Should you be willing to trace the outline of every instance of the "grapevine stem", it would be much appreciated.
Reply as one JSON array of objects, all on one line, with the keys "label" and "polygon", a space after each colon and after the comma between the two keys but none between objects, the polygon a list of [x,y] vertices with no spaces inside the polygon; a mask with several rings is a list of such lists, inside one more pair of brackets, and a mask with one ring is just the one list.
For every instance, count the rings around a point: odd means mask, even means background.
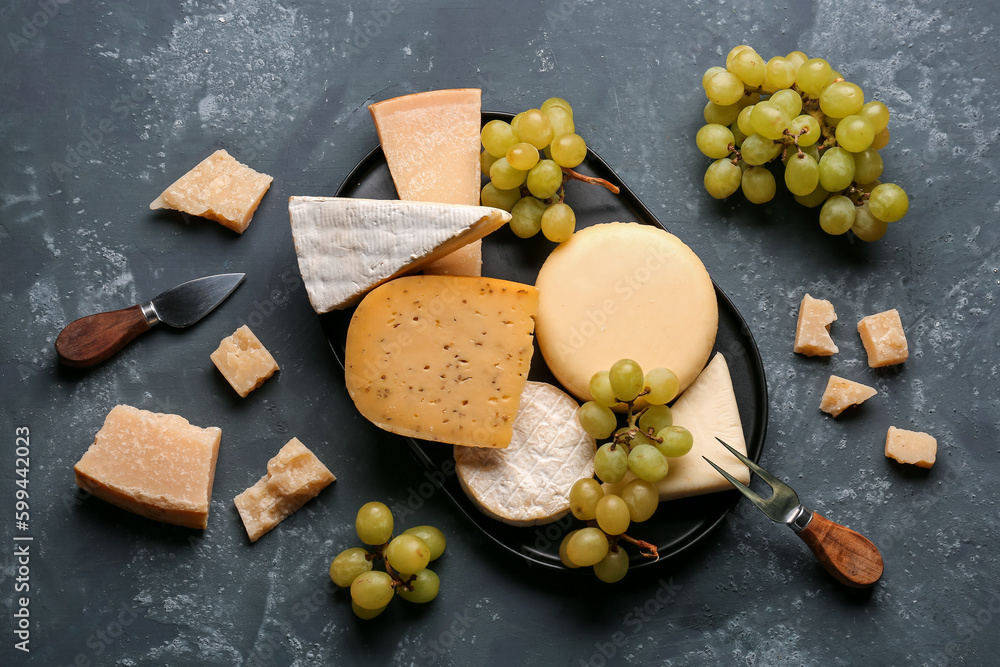
[{"label": "grapevine stem", "polygon": [[606,180],[600,178],[587,176],[579,173],[568,167],[562,167],[563,172],[571,179],[583,181],[587,183],[601,185],[616,195],[620,192],[620,188]]},{"label": "grapevine stem", "polygon": [[641,555],[647,558],[658,560],[659,556],[658,551],[656,546],[648,542],[631,537],[625,534],[619,535],[619,538],[639,547]]}]

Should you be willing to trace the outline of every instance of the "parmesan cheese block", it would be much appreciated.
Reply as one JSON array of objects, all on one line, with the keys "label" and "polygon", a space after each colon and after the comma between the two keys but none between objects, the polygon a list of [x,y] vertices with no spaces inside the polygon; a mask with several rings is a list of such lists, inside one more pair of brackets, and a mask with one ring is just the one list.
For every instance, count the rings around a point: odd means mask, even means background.
[{"label": "parmesan cheese block", "polygon": [[810,356],[830,356],[840,351],[830,335],[830,326],[837,318],[833,305],[827,300],[813,298],[809,294],[805,294],[800,304],[793,350],[794,352]]},{"label": "parmesan cheese block", "polygon": [[[369,108],[399,197],[406,200],[471,205],[479,204],[481,183],[480,164],[481,92],[477,89],[454,89],[416,93],[371,104]],[[425,273],[479,276],[481,272],[481,246],[478,240],[437,261],[425,268]]]},{"label": "parmesan cheese block", "polygon": [[900,463],[910,464],[925,468],[931,468],[936,461],[937,443],[936,439],[927,433],[905,430],[890,426],[888,430],[885,445],[885,456],[893,459]]},{"label": "parmesan cheese block", "polygon": [[280,368],[273,357],[247,326],[243,325],[230,336],[222,340],[219,346],[209,357],[237,393],[244,398]]},{"label": "parmesan cheese block", "polygon": [[336,479],[326,466],[302,443],[296,438],[291,438],[267,464],[267,473],[254,485],[235,497],[234,501],[250,540],[254,542],[300,508]]},{"label": "parmesan cheese block", "polygon": [[[701,457],[706,456],[743,483],[750,484],[750,470],[718,442],[717,437],[746,456],[747,450],[735,395],[727,363],[723,355],[718,353],[694,382],[672,407],[673,423],[687,428],[693,435],[693,449],[685,456],[668,459],[668,476],[656,484],[662,501],[728,490],[734,487]],[[617,493],[634,477],[630,472],[618,483],[604,485],[608,493]]]},{"label": "parmesan cheese block", "polygon": [[467,205],[431,204],[420,202],[296,196],[288,200],[293,238],[301,274],[314,309],[320,314],[350,306],[372,288],[393,278],[416,270],[492,232],[510,220],[510,214],[499,209]]},{"label": "parmesan cheese block", "polygon": [[596,441],[584,431],[576,417],[578,405],[574,399],[551,384],[527,381],[513,427],[513,436],[507,449],[488,449],[456,446],[454,452],[458,477],[465,492],[486,515],[512,525],[527,526],[547,523],[558,520],[570,511],[569,494],[572,485],[581,478],[594,476],[593,458],[596,452]]},{"label": "parmesan cheese block", "polygon": [[213,220],[241,234],[246,230],[257,207],[273,180],[271,176],[257,172],[234,159],[224,150],[218,150],[172,184],[149,205],[150,209],[172,209]]},{"label": "parmesan cheese block", "polygon": [[358,306],[348,328],[345,356],[346,388],[361,413],[374,424],[390,432],[421,439],[481,447],[507,447],[511,441],[515,416],[527,377],[533,350],[532,335],[539,294],[533,286],[489,278],[449,276],[413,276],[396,279],[371,291]]},{"label": "parmesan cheese block", "polygon": [[680,392],[692,383],[705,366],[714,345],[718,326],[718,309],[714,286],[704,266],[694,252],[676,237],[652,225],[615,222],[585,228],[554,249],[541,268],[536,283],[540,293],[537,334],[540,350],[550,369],[563,386],[582,401],[591,400],[588,383],[595,372],[608,369],[620,358],[632,358],[645,370],[666,366],[678,376]]},{"label": "parmesan cheese block", "polygon": [[95,496],[124,509],[155,520],[191,528],[206,528],[221,432],[217,427],[201,428],[192,425],[184,418],[176,415],[155,413],[125,405],[117,405],[110,412],[92,444],[74,468],[77,485]]},{"label": "parmesan cheese block", "polygon": [[906,361],[908,357],[908,346],[900,317],[896,308],[884,312],[864,317],[858,324],[858,330],[868,357],[869,366],[873,368],[897,364]]},{"label": "parmesan cheese block", "polygon": [[821,400],[820,409],[835,417],[840,415],[843,411],[849,407],[860,404],[877,394],[877,390],[869,386],[833,375],[831,375]]}]

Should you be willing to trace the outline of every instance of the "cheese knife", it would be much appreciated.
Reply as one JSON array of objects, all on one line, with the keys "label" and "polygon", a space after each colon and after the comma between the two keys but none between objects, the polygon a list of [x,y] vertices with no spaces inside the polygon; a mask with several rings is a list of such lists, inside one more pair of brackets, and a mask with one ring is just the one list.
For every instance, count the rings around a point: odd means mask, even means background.
[{"label": "cheese knife", "polygon": [[99,313],[77,319],[64,328],[55,342],[55,348],[61,362],[69,366],[84,367],[95,365],[109,358],[138,336],[160,322],[176,328],[184,328],[194,324],[213,310],[232,293],[245,277],[245,273],[228,273],[198,278],[173,287],[155,297],[150,301],[119,310]]}]

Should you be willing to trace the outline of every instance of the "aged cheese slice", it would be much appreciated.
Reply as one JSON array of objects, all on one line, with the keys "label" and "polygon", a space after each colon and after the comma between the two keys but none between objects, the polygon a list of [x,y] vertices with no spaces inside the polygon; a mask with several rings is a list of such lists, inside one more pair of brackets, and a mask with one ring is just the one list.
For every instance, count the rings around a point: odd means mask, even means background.
[{"label": "aged cheese slice", "polygon": [[894,459],[900,463],[911,464],[925,468],[931,468],[936,461],[937,441],[934,437],[926,433],[906,430],[890,426],[887,433],[885,448],[885,456]]},{"label": "aged cheese slice", "polygon": [[170,186],[149,205],[150,209],[168,208],[211,219],[241,234],[246,230],[257,207],[273,180],[271,176],[257,172],[234,159],[224,150],[218,150],[200,163]]},{"label": "aged cheese slice", "polygon": [[426,440],[482,447],[506,447],[511,441],[514,421],[529,369],[538,292],[533,286],[489,278],[449,276],[413,276],[396,279],[371,291],[358,306],[348,328],[345,356],[346,386],[360,413],[382,429]]},{"label": "aged cheese slice", "polygon": [[[694,439],[692,450],[684,456],[668,459],[669,469],[667,477],[657,484],[661,501],[729,490],[734,487],[701,457],[706,456],[743,483],[750,484],[750,469],[717,442],[718,437],[745,456],[747,449],[735,395],[727,363],[723,355],[718,353],[699,376],[677,400],[672,407],[673,423],[689,429]],[[626,478],[616,484],[604,486],[611,493],[618,492],[634,476],[627,472]]]},{"label": "aged cheese slice", "polygon": [[106,501],[127,510],[155,520],[192,528],[206,528],[221,432],[217,427],[201,428],[176,415],[155,413],[125,405],[117,405],[110,412],[92,444],[74,468],[77,483],[81,488]]},{"label": "aged cheese slice", "polygon": [[300,508],[336,479],[326,466],[302,443],[296,438],[291,438],[267,464],[267,474],[251,487],[235,497],[234,501],[251,542],[255,542],[279,523]]},{"label": "aged cheese slice", "polygon": [[[480,157],[481,91],[477,89],[454,89],[416,93],[371,104],[369,108],[400,199],[454,204],[477,205],[480,200]],[[437,260],[425,268],[425,273],[480,276],[481,272],[481,246],[478,240],[446,257]]]},{"label": "aged cheese slice", "polygon": [[402,274],[414,271],[492,232],[510,220],[510,214],[499,209],[478,206],[424,203],[420,202],[296,196],[289,199],[292,233],[301,274],[314,309],[320,314],[351,305],[372,288]]},{"label": "aged cheese slice", "polygon": [[840,351],[830,335],[830,326],[837,318],[833,305],[827,300],[813,298],[809,294],[805,294],[800,304],[793,350],[794,352],[810,356],[830,356]]},{"label": "aged cheese slice", "polygon": [[247,326],[243,325],[230,336],[222,340],[219,346],[210,356],[214,364],[237,393],[244,398],[280,368],[273,357]]},{"label": "aged cheese slice", "polygon": [[849,407],[860,404],[877,394],[877,390],[869,386],[833,375],[831,375],[821,400],[820,409],[835,417],[840,415],[843,411]]},{"label": "aged cheese slice", "polygon": [[591,400],[588,383],[595,372],[607,369],[620,358],[635,359],[644,370],[665,366],[676,373],[682,391],[691,384],[705,366],[714,344],[718,325],[718,309],[714,286],[702,262],[689,247],[674,236],[657,227],[635,223],[605,223],[583,229],[552,251],[540,270],[535,286],[541,291],[536,331],[541,353],[558,381],[580,400]]},{"label": "aged cheese slice", "polygon": [[858,330],[867,354],[870,367],[874,368],[897,364],[906,361],[908,357],[908,346],[899,313],[895,308],[891,310],[864,317],[858,324]]},{"label": "aged cheese slice", "polygon": [[507,449],[490,449],[456,446],[454,452],[458,477],[465,492],[485,514],[506,523],[525,526],[547,523],[558,520],[570,511],[569,492],[573,484],[581,478],[594,476],[593,460],[596,450],[595,440],[582,429],[576,417],[578,405],[574,399],[550,384],[527,381],[513,427],[513,436]]}]

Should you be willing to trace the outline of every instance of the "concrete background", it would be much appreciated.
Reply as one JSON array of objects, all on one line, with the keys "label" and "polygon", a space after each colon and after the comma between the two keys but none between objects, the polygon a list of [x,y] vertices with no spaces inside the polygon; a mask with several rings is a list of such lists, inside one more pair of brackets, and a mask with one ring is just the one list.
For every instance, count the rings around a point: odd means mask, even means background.
[{"label": "concrete background", "polygon": [[[995,663],[1000,646],[1000,569],[998,565],[998,326],[997,139],[996,1],[845,2],[463,2],[432,0],[95,3],[17,0],[0,7],[0,383],[0,537],[1,663],[38,665],[601,664],[732,665],[982,665]],[[372,101],[432,88],[480,86],[486,110],[520,111],[557,94],[575,103],[577,128],[662,222],[692,246],[749,322],[764,359],[770,392],[770,428],[762,460],[813,508],[872,537],[886,558],[885,579],[869,592],[846,591],[826,575],[794,535],[743,502],[696,552],[609,587],[588,579],[541,572],[497,549],[440,492],[420,497],[424,473],[404,444],[359,417],[300,283],[285,210],[287,195],[330,194],[377,140],[365,105]],[[766,206],[750,206],[739,195],[716,203],[700,187],[707,160],[693,146],[704,103],[700,75],[740,42],[768,57],[798,49],[825,59],[893,112],[885,175],[911,193],[911,212],[874,245],[824,235],[816,216],[781,194]],[[77,494],[71,469],[117,402],[169,413],[224,429],[209,529],[203,533],[153,524]],[[398,523],[438,525],[448,536],[440,598],[423,608],[397,602],[374,623],[358,622],[325,573],[332,555],[353,544],[356,507],[374,498],[413,512]],[[247,271],[247,280],[219,310],[188,331],[157,329],[97,369],[81,372],[59,367],[51,344],[64,324],[82,315],[131,305],[188,278],[225,271]],[[246,234],[238,237],[215,223],[147,209],[148,202],[192,165],[219,147],[276,178]],[[340,480],[256,545],[249,545],[230,499],[261,475],[268,458],[293,434],[315,450]],[[248,321],[283,369],[244,401],[235,395],[207,359],[219,340]],[[30,431],[30,655],[15,650],[17,561],[14,555],[15,442],[19,427]],[[903,366],[870,371],[854,326],[862,316],[895,307],[902,313],[912,356]],[[791,342],[799,299],[804,292],[833,301],[840,318],[832,330],[842,352],[827,361],[792,355]],[[889,463],[881,452],[888,425],[928,431],[939,440],[938,464],[928,473]],[[816,409],[830,372],[875,385],[880,395],[835,421]]]}]

